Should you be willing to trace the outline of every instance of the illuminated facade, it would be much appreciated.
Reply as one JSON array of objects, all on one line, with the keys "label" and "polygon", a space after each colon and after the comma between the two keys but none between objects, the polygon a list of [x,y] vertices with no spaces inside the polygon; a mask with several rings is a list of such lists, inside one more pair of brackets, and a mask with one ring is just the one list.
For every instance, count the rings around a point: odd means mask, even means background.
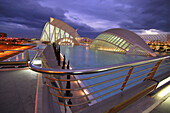
[{"label": "illuminated facade", "polygon": [[88,46],[93,42],[92,39],[91,39],[87,37],[76,37],[76,39],[80,44],[80,45],[84,46]]},{"label": "illuminated facade", "polygon": [[154,35],[139,35],[143,40],[147,42],[150,41],[154,41],[167,42],[168,40],[168,38],[169,34],[158,34]]},{"label": "illuminated facade", "polygon": [[48,21],[45,25],[43,31],[41,35],[41,39],[39,40],[44,41],[48,41],[52,43],[54,42],[59,45],[79,45],[79,42],[74,38],[79,37],[78,32],[77,34],[77,30],[76,30],[69,25],[65,23],[64,22],[57,19],[51,18],[50,19],[50,24]]},{"label": "illuminated facade", "polygon": [[119,28],[115,28],[117,29],[112,29],[105,31],[98,36],[97,37],[92,43],[90,46],[92,48],[98,49],[99,50],[103,50],[116,52],[121,53],[130,54],[145,55],[156,56],[156,55],[144,41],[141,37],[134,33],[128,30],[123,29]]}]

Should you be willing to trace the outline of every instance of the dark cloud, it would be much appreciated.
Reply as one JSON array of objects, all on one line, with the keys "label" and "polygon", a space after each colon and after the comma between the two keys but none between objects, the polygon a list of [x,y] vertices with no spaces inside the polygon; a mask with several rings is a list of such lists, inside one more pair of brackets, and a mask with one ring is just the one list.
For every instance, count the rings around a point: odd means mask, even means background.
[{"label": "dark cloud", "polygon": [[0,1],[0,24],[1,32],[5,32],[8,33],[8,36],[17,36],[36,37],[40,37],[41,32],[46,22],[49,21],[49,17],[53,17],[59,19],[63,21],[67,20],[68,24],[74,25],[72,26],[81,30],[89,29],[90,27],[84,24],[80,25],[75,23],[73,23],[66,19],[65,15],[64,14],[69,11],[57,7],[53,8],[45,7],[40,5],[38,1],[22,0],[9,0],[7,1]]},{"label": "dark cloud", "polygon": [[111,28],[119,27],[131,30],[150,29],[155,29],[168,32],[170,31],[170,22],[169,24],[170,18],[170,12],[169,7],[170,1],[168,0],[109,0],[84,0],[86,1],[78,0],[71,1],[69,0],[61,0],[63,1],[56,0],[52,0],[48,1],[44,0],[0,0],[0,32],[7,32],[8,36],[31,37],[40,37],[41,33],[46,22],[49,21],[49,17],[53,17],[63,21],[72,26],[73,28],[78,29],[78,33],[82,36],[93,38],[100,32],[104,31]]},{"label": "dark cloud", "polygon": [[[20,28],[23,32],[25,30],[24,34],[25,33],[32,37],[33,36],[31,30],[32,32],[32,29],[36,30],[38,35],[40,33],[42,29],[44,24],[48,21],[50,16],[56,17],[60,19],[61,19],[65,18],[64,13],[67,12],[61,9],[56,9],[55,11],[60,13],[53,13],[55,12],[51,9],[50,8],[41,6],[37,1],[31,1],[31,2],[28,0],[9,0],[7,1],[0,1],[0,19],[1,23],[0,25],[2,29],[0,29],[4,32],[7,32],[9,35],[14,36],[12,35],[17,33]],[[5,27],[9,28],[8,29],[7,31],[5,28]],[[10,33],[8,33],[8,31],[9,30],[10,30]],[[20,35],[22,32],[19,32]],[[13,25],[15,26],[10,26]],[[6,26],[4,26],[5,24]]]},{"label": "dark cloud", "polygon": [[[139,3],[134,1],[133,5],[130,11],[132,12],[130,16],[129,14],[129,22],[122,22],[118,25],[120,25],[120,27],[128,29],[155,29],[163,31],[168,32],[170,31],[170,22],[169,24],[170,18],[170,11],[169,9],[170,1],[166,0],[148,0],[147,2],[145,1],[140,1]],[[130,15],[130,12],[129,13]]]}]

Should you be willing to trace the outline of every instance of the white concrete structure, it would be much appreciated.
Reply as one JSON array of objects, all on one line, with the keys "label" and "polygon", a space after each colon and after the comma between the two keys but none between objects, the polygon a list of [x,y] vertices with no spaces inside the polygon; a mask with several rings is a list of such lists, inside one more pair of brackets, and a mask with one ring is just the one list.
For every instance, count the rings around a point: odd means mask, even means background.
[{"label": "white concrete structure", "polygon": [[64,22],[54,18],[50,18],[50,24],[48,21],[45,25],[42,33],[41,38],[40,40],[43,41],[50,41],[51,43],[55,42],[56,44],[63,45],[79,45],[79,42],[74,38],[79,37],[80,37],[76,30],[69,25]]},{"label": "white concrete structure", "polygon": [[156,34],[154,35],[139,35],[143,40],[147,42],[150,41],[155,41],[166,42],[168,39],[167,40],[168,34]]},{"label": "white concrete structure", "polygon": [[151,49],[144,41],[141,37],[134,33],[128,30],[119,28],[114,28],[116,29],[110,29],[102,33],[94,40],[90,46],[92,48],[94,48],[100,50],[112,51],[122,53],[130,54],[145,55],[156,56],[156,55]]}]

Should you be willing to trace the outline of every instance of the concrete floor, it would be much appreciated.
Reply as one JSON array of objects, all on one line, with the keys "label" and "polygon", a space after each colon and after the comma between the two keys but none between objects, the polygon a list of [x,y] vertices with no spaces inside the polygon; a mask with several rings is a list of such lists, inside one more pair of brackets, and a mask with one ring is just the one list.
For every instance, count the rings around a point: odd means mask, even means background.
[{"label": "concrete floor", "polygon": [[37,73],[27,69],[28,70],[24,70],[6,71],[0,71],[0,113],[32,113],[34,112],[35,98],[36,91],[37,77]]},{"label": "concrete floor", "polygon": [[[170,96],[169,87],[169,83],[167,83],[156,91],[154,92],[152,96],[146,96],[138,100],[134,103],[130,105],[126,108],[119,112],[120,113],[170,113]],[[168,90],[169,93],[167,93]],[[166,91],[166,94],[165,92]],[[165,95],[162,95],[163,94]]]},{"label": "concrete floor", "polygon": [[167,98],[167,99],[154,109],[152,109],[154,110],[149,113],[170,113],[170,97]]}]

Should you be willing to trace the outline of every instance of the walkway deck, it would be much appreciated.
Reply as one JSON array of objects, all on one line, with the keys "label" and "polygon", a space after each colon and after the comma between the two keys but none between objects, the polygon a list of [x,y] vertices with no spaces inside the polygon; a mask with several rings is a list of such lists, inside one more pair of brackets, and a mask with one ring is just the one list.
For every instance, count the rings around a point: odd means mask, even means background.
[{"label": "walkway deck", "polygon": [[32,113],[34,112],[35,100],[36,87],[37,77],[37,73],[26,68],[26,70],[20,70],[10,71],[7,69],[4,71],[0,71],[0,108],[0,112],[3,113]]},{"label": "walkway deck", "polygon": [[[61,69],[62,64],[63,64],[61,60],[61,66],[59,66],[57,65],[57,61],[55,57],[54,51],[52,47],[53,46],[48,45],[43,52],[43,56],[46,58],[42,58],[48,63],[49,68],[54,68]],[[88,104],[83,105],[75,107],[71,107],[72,112],[76,112],[80,110],[80,109],[84,109],[84,108],[88,107]],[[87,100],[87,98],[85,97],[81,99],[76,99],[72,100],[72,103],[75,104],[79,104],[83,102],[86,102]],[[75,96],[80,96],[84,95],[84,92],[82,91],[72,91],[74,92],[70,92]],[[77,82],[71,82],[71,88],[78,88],[80,87]],[[63,89],[64,88],[66,87],[66,82],[62,82]],[[62,76],[59,78],[63,79],[67,79],[67,76]],[[71,75],[71,79],[75,79],[74,80],[76,79],[72,76]],[[68,101],[67,99],[66,101]]]}]

